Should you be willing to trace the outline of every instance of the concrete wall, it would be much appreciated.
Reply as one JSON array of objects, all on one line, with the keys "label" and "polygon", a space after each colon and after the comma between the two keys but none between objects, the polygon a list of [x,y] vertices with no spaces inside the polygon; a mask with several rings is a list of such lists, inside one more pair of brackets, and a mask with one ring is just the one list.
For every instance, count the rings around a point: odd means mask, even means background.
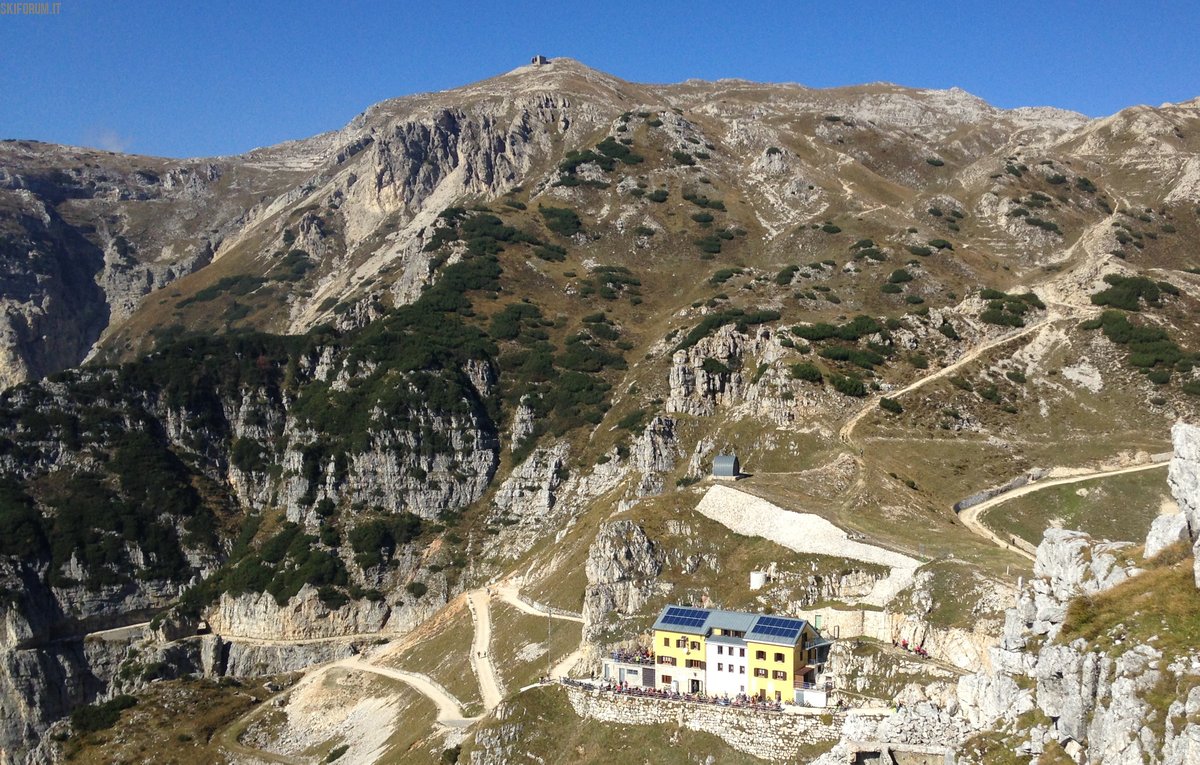
[{"label": "concrete wall", "polygon": [[877,721],[887,717],[884,713],[841,713],[831,714],[809,713],[805,710],[798,714],[757,712],[720,706],[667,701],[660,699],[635,697],[572,687],[566,687],[568,698],[575,712],[582,717],[627,725],[675,725],[716,735],[737,750],[773,761],[795,761],[803,755],[811,754],[813,747],[830,747],[837,741],[848,714]]}]

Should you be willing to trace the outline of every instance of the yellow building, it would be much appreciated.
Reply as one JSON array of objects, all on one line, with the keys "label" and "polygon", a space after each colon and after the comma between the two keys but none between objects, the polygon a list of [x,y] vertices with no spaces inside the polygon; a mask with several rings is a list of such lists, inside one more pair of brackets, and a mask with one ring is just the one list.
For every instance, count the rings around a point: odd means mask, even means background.
[{"label": "yellow building", "polygon": [[793,618],[672,605],[664,608],[653,626],[656,684],[659,689],[731,697],[742,694],[763,699],[792,702],[801,698],[801,689],[816,680],[817,666],[823,662],[829,646],[807,621]]}]

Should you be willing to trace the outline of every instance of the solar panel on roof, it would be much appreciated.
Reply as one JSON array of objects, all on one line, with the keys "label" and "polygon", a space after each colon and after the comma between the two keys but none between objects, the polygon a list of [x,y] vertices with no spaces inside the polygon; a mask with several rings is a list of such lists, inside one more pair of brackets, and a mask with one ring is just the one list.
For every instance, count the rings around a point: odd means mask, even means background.
[{"label": "solar panel on roof", "polygon": [[670,624],[696,628],[702,626],[707,619],[708,613],[702,610],[676,607],[672,607],[667,609],[665,614],[661,620],[663,624]]},{"label": "solar panel on roof", "polygon": [[803,627],[803,620],[769,616],[761,616],[756,622],[750,633],[782,638],[793,641]]}]

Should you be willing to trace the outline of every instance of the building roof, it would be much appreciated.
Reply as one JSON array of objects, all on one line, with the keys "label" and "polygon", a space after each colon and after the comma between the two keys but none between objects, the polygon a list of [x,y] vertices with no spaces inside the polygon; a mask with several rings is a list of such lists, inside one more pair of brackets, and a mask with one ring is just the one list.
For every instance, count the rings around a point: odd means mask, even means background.
[{"label": "building roof", "polygon": [[713,474],[719,476],[729,476],[736,477],[739,473],[739,463],[736,455],[719,455],[714,459],[713,466]]},{"label": "building roof", "polygon": [[[707,637],[714,641],[741,644],[749,641],[791,646],[797,643],[801,634],[806,630],[816,632],[807,621],[798,618],[675,605],[668,605],[663,608],[654,624],[653,629]],[[715,629],[727,630],[746,633],[742,638],[723,635],[708,637]]]}]

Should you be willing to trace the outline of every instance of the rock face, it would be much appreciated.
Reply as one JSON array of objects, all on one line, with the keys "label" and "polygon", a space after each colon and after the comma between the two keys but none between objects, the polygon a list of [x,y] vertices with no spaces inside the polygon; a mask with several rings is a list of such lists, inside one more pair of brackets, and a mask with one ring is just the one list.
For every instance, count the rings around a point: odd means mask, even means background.
[{"label": "rock face", "polygon": [[[1172,428],[1172,436],[1174,453],[1168,468],[1168,482],[1182,514],[1187,521],[1188,530],[1193,543],[1193,554],[1200,550],[1200,427],[1180,421]],[[1196,583],[1200,588],[1200,555],[1196,555],[1195,573]]]},{"label": "rock face", "polygon": [[[1200,727],[1179,715],[1193,699],[1200,678],[1200,663],[1195,656],[1165,665],[1163,653],[1152,645],[1136,645],[1113,655],[1091,647],[1081,638],[1066,644],[1057,641],[1071,599],[1101,593],[1140,572],[1116,563],[1113,544],[1094,542],[1079,532],[1048,530],[1038,552],[1034,579],[1021,592],[1016,606],[1008,612],[1001,644],[992,652],[992,671],[962,678],[956,690],[962,716],[974,729],[1003,726],[1024,736],[1023,752],[1036,755],[1053,742],[1086,763],[1183,763],[1194,749]],[[1147,724],[1158,715],[1149,699],[1163,688],[1192,688],[1187,697],[1171,700],[1168,714],[1185,721],[1156,729]]]},{"label": "rock face", "polygon": [[[108,327],[128,317],[147,294],[210,263],[221,240],[240,227],[247,210],[263,195],[273,196],[298,179],[295,173],[266,174],[240,163],[223,160],[167,160],[20,141],[4,141],[0,151],[0,265],[5,277],[0,296],[0,387],[35,379],[82,362]],[[145,217],[152,208],[154,224],[149,226]]]},{"label": "rock face", "polygon": [[596,641],[606,626],[624,614],[634,614],[658,588],[658,577],[664,566],[663,553],[647,536],[644,530],[632,521],[622,520],[604,524],[590,549],[585,567],[588,582],[583,602],[584,634],[586,640]]}]

